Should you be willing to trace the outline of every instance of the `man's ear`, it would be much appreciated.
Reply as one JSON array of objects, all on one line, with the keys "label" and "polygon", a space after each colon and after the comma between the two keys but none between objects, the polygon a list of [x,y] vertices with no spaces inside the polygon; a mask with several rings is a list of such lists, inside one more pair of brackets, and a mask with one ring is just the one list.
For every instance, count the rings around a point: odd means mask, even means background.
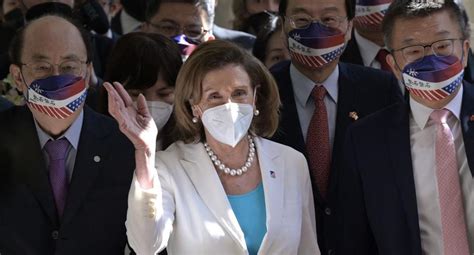
[{"label": "man's ear", "polygon": [[11,64],[9,68],[10,73],[12,76],[13,81],[20,92],[25,93],[27,89],[26,80],[25,82],[21,73],[21,67],[15,64]]},{"label": "man's ear", "polygon": [[352,19],[351,21],[348,21],[348,24],[345,36],[345,39],[346,43],[350,40],[352,36],[353,23]]},{"label": "man's ear", "polygon": [[464,40],[463,47],[463,54],[464,58],[463,59],[463,63],[462,63],[464,68],[467,67],[468,59],[469,59],[470,49],[470,45],[469,40]]}]

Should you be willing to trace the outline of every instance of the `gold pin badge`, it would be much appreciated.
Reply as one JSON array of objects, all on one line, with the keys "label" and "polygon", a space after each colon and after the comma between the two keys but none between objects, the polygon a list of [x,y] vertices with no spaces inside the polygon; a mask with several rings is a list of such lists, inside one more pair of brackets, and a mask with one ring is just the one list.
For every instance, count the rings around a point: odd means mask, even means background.
[{"label": "gold pin badge", "polygon": [[355,121],[357,121],[359,117],[358,116],[357,112],[353,111],[349,113],[349,117],[353,119]]}]

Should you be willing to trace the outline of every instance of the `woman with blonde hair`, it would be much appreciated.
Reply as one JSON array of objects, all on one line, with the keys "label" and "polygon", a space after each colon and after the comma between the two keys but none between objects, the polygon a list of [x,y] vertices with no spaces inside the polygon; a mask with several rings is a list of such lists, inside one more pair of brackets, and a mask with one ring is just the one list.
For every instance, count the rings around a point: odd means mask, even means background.
[{"label": "woman with blonde hair", "polygon": [[133,143],[136,149],[136,168],[133,182],[129,194],[129,205],[126,224],[129,243],[138,254],[153,254],[166,248],[169,254],[319,254],[316,233],[312,191],[307,164],[303,155],[293,149],[262,138],[272,136],[278,125],[279,96],[275,82],[263,64],[247,53],[231,43],[216,40],[201,44],[184,64],[178,75],[175,93],[175,109],[177,142],[155,156],[154,142],[157,132],[146,106],[143,96],[139,96],[136,108],[120,84],[106,85],[109,95],[109,110],[112,116],[117,119],[122,130]]}]

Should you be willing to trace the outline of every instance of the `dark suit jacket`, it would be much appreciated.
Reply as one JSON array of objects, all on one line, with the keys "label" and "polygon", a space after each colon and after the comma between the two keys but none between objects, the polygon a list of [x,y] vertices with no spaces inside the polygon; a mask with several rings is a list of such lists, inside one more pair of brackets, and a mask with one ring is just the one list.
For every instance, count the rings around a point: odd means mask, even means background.
[{"label": "dark suit jacket", "polygon": [[[0,113],[0,175],[0,254],[37,254],[41,255],[62,254],[66,255],[75,254],[123,254],[126,243],[126,232],[125,225],[128,193],[131,183],[134,166],[134,148],[119,131],[115,122],[111,119],[96,113],[86,107],[84,113],[84,119],[72,179],[70,183],[65,210],[61,222],[59,222],[48,177],[48,173],[31,113],[27,107],[16,107]],[[98,163],[96,155],[101,158]]]},{"label": "dark suit jacket", "polygon": [[11,102],[4,98],[0,95],[0,111],[2,111],[11,108],[9,107],[13,107],[13,104]]},{"label": "dark suit jacket", "polygon": [[[355,64],[360,65],[364,65],[362,57],[356,40],[354,34],[352,34],[352,38],[348,43],[344,52],[341,56],[340,61],[342,62]],[[474,82],[474,56],[471,50],[470,49],[467,58],[468,56],[468,64],[466,68],[465,67],[464,79],[469,82],[472,83]]]},{"label": "dark suit jacket", "polygon": [[223,40],[230,41],[245,49],[249,51],[252,51],[253,45],[255,41],[256,37],[252,35],[241,31],[233,30],[220,27],[214,24],[213,29],[213,34],[217,40],[218,39]]},{"label": "dark suit jacket", "polygon": [[[336,223],[334,206],[337,183],[337,175],[340,167],[343,143],[347,127],[354,121],[349,116],[349,112],[356,112],[360,118],[401,100],[401,91],[394,76],[382,71],[355,65],[339,63],[338,99],[335,135],[332,156],[332,161],[327,200],[322,199],[313,179],[313,191],[315,199],[317,228],[318,232],[318,241],[322,254],[334,254],[336,243]],[[277,142],[290,146],[301,152],[307,157],[306,147],[302,133],[294,96],[289,70],[290,62],[286,61],[278,64],[271,70],[278,84],[282,104],[280,125],[276,134],[272,139]]]},{"label": "dark suit jacket", "polygon": [[[409,122],[409,116],[410,108],[408,102],[401,102],[375,114],[355,124],[348,130],[345,148],[344,159],[346,163],[340,174],[340,210],[343,226],[340,248],[343,254],[421,255],[420,231],[413,171],[412,167]],[[472,85],[465,83],[463,99],[460,116],[465,147],[468,164],[474,177],[474,123],[469,119],[474,112],[474,89]]]}]

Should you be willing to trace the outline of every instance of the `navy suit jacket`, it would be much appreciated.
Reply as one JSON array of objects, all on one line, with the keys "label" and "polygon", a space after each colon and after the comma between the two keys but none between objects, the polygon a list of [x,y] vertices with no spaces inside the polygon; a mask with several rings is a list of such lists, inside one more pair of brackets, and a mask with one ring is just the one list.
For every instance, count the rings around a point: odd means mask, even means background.
[{"label": "navy suit jacket", "polygon": [[[401,102],[379,112],[355,124],[348,130],[345,148],[344,159],[346,163],[340,174],[339,206],[343,227],[341,242],[339,246],[343,254],[421,255],[421,241],[411,154],[409,123],[410,108],[408,102]],[[470,84],[465,83],[460,117],[467,159],[471,171],[474,177],[474,122],[469,119],[474,113],[474,87]]]},{"label": "navy suit jacket", "polygon": [[4,98],[0,95],[0,111],[2,111],[11,108],[9,107],[13,107],[13,104],[11,102]]},{"label": "navy suit jacket", "polygon": [[224,40],[232,42],[236,44],[242,48],[248,50],[248,51],[252,51],[253,46],[256,39],[255,36],[241,31],[233,30],[220,27],[214,24],[213,29],[213,35],[214,35],[216,39]]},{"label": "navy suit jacket", "polygon": [[[340,61],[347,63],[350,63],[360,65],[364,65],[362,57],[355,37],[352,33],[352,38],[348,43],[344,52],[341,56]],[[474,60],[474,56],[471,50],[470,49],[467,58],[468,56],[468,64],[466,68],[465,67],[464,79],[469,82],[472,83],[474,82],[474,66],[473,62]]]},{"label": "navy suit jacket", "polygon": [[[335,250],[337,233],[334,205],[337,184],[337,177],[341,162],[342,149],[347,127],[355,120],[348,116],[350,112],[356,112],[360,118],[397,102],[401,100],[401,91],[395,77],[385,72],[356,65],[339,63],[338,98],[335,135],[332,156],[332,161],[327,200],[322,198],[313,180],[313,191],[315,200],[318,237],[318,244],[323,254],[333,254]],[[276,65],[271,70],[278,84],[282,104],[280,124],[277,132],[272,139],[277,142],[287,145],[301,152],[307,157],[307,153],[296,106],[289,69],[291,61],[286,61]]]},{"label": "navy suit jacket", "polygon": [[83,254],[123,254],[126,243],[126,232],[125,225],[128,193],[131,183],[134,167],[134,148],[120,132],[115,122],[109,118],[94,112],[88,108],[84,107],[84,120],[80,136],[72,179],[70,183],[64,214],[60,222],[57,215],[52,191],[49,182],[48,173],[39,142],[32,115],[27,107],[16,107],[0,113],[0,176],[0,254],[36,254],[41,255],[62,254],[66,255]]}]

